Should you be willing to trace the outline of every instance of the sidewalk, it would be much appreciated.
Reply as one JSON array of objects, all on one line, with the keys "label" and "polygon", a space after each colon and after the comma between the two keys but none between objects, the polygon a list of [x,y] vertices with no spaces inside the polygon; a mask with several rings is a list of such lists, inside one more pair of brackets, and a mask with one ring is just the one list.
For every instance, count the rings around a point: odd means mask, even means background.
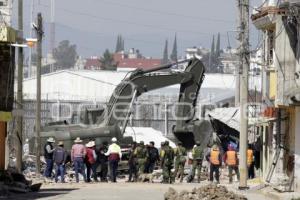
[{"label": "sidewalk", "polygon": [[289,192],[281,193],[275,190],[271,187],[270,186],[266,186],[263,181],[259,178],[255,178],[255,179],[250,180],[249,179],[247,183],[249,187],[249,189],[244,191],[239,190],[238,187],[239,183],[237,182],[236,182],[232,184],[220,184],[225,186],[230,190],[234,191],[236,193],[245,195],[248,199],[262,199],[266,200],[270,199],[275,200],[290,200],[300,198],[300,193],[298,192]]},{"label": "sidewalk", "polygon": [[298,192],[287,192],[281,193],[277,191],[270,187],[267,187],[259,191],[262,193],[266,196],[270,197],[275,200],[285,200],[300,199],[300,193]]}]

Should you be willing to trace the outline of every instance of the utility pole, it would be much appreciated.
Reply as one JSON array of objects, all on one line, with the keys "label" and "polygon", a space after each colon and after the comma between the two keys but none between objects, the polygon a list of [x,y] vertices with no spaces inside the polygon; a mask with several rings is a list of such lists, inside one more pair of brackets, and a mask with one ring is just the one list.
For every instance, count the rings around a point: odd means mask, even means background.
[{"label": "utility pole", "polygon": [[[29,52],[28,67],[28,77],[31,78],[32,72],[32,48],[29,48]],[[31,6],[30,21],[30,38],[32,38],[32,29],[33,31],[32,24],[33,20],[34,6],[34,0],[31,0]]]},{"label": "utility pole", "polygon": [[[53,51],[55,47],[55,0],[51,0],[51,10],[50,27],[50,37],[49,48],[50,46],[49,52],[51,56],[52,59],[53,57]],[[50,66],[50,72],[53,72],[54,71],[54,67],[53,62]]]},{"label": "utility pole", "polygon": [[235,99],[235,105],[236,107],[240,105],[240,77],[242,66],[242,57],[240,53],[240,49],[242,45],[241,40],[241,21],[242,15],[241,4],[241,0],[236,0],[237,6],[237,14],[238,12],[237,21],[237,31],[238,49],[239,47],[238,53],[238,57],[239,61],[237,65],[236,66],[235,70],[236,82]]},{"label": "utility pole", "polygon": [[241,45],[240,50],[240,54],[242,58],[242,66],[241,73],[242,71],[240,82],[240,137],[239,164],[240,178],[239,189],[248,189],[247,184],[248,173],[247,166],[247,156],[248,134],[248,73],[250,60],[249,47],[249,0],[240,0],[241,17],[240,24],[240,38]]},{"label": "utility pole", "polygon": [[168,122],[169,124],[169,109],[168,111],[169,107],[168,102],[165,102],[165,137],[169,136],[168,135],[169,129]]},{"label": "utility pole", "polygon": [[[17,110],[21,111],[23,108],[23,62],[24,56],[23,51],[23,47],[19,47],[18,50],[18,69],[17,90],[17,101],[16,106]],[[19,115],[16,120],[16,133],[15,131],[16,139],[16,166],[17,170],[21,171],[22,165],[22,135],[23,129],[23,116]],[[23,0],[18,0],[18,41],[21,45],[23,42]]]},{"label": "utility pole", "polygon": [[42,56],[42,46],[43,28],[43,24],[42,17],[41,13],[38,13],[37,18],[37,26],[36,30],[37,40],[37,68],[36,72],[37,82],[36,104],[36,135],[35,139],[36,153],[36,158],[37,156],[36,163],[37,172],[39,175],[40,171],[40,160],[41,152],[40,141],[41,121],[41,68],[42,62],[41,64]]}]

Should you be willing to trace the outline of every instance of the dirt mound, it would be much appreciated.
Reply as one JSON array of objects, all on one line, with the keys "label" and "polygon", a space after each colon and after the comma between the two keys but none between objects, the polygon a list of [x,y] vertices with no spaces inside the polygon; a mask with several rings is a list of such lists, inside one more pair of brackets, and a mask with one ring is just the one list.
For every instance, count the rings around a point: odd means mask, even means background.
[{"label": "dirt mound", "polygon": [[227,188],[223,186],[219,186],[211,184],[206,186],[198,188],[194,188],[191,192],[185,190],[178,193],[175,189],[169,187],[169,191],[164,195],[164,199],[167,200],[247,200],[247,198],[241,195],[239,195],[227,190]]}]

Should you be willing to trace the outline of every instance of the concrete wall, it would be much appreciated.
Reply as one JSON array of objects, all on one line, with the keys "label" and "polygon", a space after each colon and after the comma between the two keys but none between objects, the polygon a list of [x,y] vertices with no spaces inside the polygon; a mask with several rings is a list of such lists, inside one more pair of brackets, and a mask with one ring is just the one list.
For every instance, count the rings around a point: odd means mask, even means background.
[{"label": "concrete wall", "polygon": [[276,23],[276,30],[275,39],[276,37],[275,45],[274,62],[278,77],[277,86],[277,97],[276,102],[275,100],[276,105],[283,105],[288,106],[289,100],[289,92],[295,89],[295,73],[298,63],[291,47],[290,41],[283,23],[281,16],[278,16]]}]

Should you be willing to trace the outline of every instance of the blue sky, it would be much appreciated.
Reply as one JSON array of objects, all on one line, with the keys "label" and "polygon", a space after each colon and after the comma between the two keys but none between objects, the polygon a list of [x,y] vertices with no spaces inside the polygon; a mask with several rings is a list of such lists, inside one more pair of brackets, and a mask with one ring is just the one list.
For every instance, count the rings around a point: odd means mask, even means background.
[{"label": "blue sky", "polygon": [[[125,49],[132,48],[140,49],[145,56],[161,57],[163,53],[163,49],[165,40],[169,39],[169,51],[171,51],[175,33],[177,34],[179,55],[183,55],[184,50],[188,47],[195,46],[199,46],[210,47],[213,34],[221,33],[221,44],[223,48],[230,44],[233,48],[236,44],[235,38],[236,22],[236,0],[150,0],[152,1],[139,0],[55,0],[56,44],[60,41],[66,39],[77,45],[78,53],[84,57],[97,56],[101,55],[106,48],[114,50],[116,43],[117,35],[120,34],[125,38]],[[38,12],[42,12],[45,22],[44,52],[48,52],[50,12],[50,0],[34,0],[35,4],[34,15]],[[30,4],[31,0],[24,0],[24,27],[25,35],[29,36],[30,14]],[[251,30],[251,36],[252,46],[256,46],[259,34],[252,25]],[[261,4],[262,0],[251,0],[252,6]],[[14,25],[16,20],[14,16]]]}]

